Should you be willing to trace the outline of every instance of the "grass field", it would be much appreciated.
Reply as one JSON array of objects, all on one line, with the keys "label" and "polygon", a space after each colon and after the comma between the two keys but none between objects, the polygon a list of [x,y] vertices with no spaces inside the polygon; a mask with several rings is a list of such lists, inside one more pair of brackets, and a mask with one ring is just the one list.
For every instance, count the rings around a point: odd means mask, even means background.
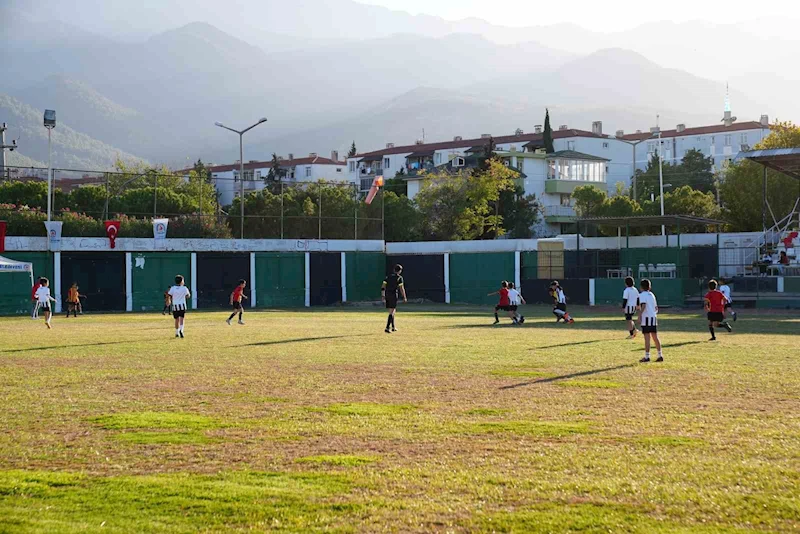
[{"label": "grass field", "polygon": [[722,333],[712,345],[700,314],[660,316],[666,363],[641,365],[643,340],[628,341],[620,314],[576,309],[576,325],[556,325],[548,309],[532,309],[524,327],[493,326],[488,309],[408,306],[398,313],[396,334],[384,335],[385,314],[377,308],[246,313],[247,326],[225,326],[225,313],[189,313],[185,340],[175,339],[170,317],[135,314],[55,318],[52,332],[28,318],[0,319],[0,532],[180,532],[245,530],[375,532],[717,532],[800,531],[800,316],[742,314],[733,334]]}]

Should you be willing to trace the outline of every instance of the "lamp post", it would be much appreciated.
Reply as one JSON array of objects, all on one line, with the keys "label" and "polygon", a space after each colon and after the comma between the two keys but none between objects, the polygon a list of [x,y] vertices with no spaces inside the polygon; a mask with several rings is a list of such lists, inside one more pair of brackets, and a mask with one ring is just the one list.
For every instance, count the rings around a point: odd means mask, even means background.
[{"label": "lamp post", "polygon": [[48,188],[47,211],[47,222],[51,221],[52,203],[52,173],[51,150],[51,135],[52,129],[54,129],[56,125],[56,114],[55,110],[45,110],[44,114],[43,123],[44,127],[48,130]]},{"label": "lamp post", "polygon": [[[664,203],[664,194],[663,171],[663,156],[662,133],[659,125],[660,115],[657,115],[657,121],[659,149],[659,178],[660,200],[660,212],[662,218],[665,214]],[[661,229],[661,235],[665,236],[665,225],[662,224]]]},{"label": "lamp post", "polygon": [[215,122],[216,127],[217,126],[233,132],[239,135],[240,143],[240,172],[239,176],[240,182],[240,199],[241,239],[244,239],[244,174],[243,151],[243,136],[246,132],[267,121],[267,118],[261,118],[254,124],[240,131],[226,126],[219,122]]}]

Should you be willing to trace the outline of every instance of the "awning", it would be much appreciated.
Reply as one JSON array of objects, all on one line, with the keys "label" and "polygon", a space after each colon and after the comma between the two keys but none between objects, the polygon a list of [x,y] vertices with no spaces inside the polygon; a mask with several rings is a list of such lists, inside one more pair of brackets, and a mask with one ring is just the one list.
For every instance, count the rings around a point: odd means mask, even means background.
[{"label": "awning", "polygon": [[406,159],[411,158],[428,157],[432,157],[434,154],[434,150],[425,150],[423,151],[417,151],[413,152],[407,156],[406,155]]},{"label": "awning", "polygon": [[383,155],[368,155],[361,158],[360,162],[378,162],[382,161],[383,157]]},{"label": "awning", "polygon": [[785,148],[781,149],[772,149],[741,152],[737,155],[737,160],[746,159],[760,164],[766,167],[782,173],[793,178],[800,179],[800,148]]},{"label": "awning", "polygon": [[30,273],[31,283],[33,286],[33,263],[21,262],[0,256],[0,272],[26,272]]}]

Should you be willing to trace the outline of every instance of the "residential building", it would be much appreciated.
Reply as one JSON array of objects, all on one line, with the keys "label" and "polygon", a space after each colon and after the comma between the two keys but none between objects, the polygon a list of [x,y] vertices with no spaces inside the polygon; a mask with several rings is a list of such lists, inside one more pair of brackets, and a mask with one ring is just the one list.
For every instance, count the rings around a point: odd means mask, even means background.
[{"label": "residential building", "polygon": [[[715,170],[721,170],[729,162],[735,160],[739,152],[748,150],[768,136],[770,132],[768,115],[762,115],[759,121],[736,122],[728,110],[720,124],[708,126],[690,127],[680,123],[675,129],[661,131],[663,161],[673,164],[680,164],[684,156],[691,150],[697,150],[707,157],[713,157]],[[635,154],[636,169],[643,170],[658,151],[659,140],[658,135],[659,129],[655,127],[646,132],[638,131],[632,135],[617,131],[617,139],[631,143],[636,143]]]},{"label": "residential building", "polygon": [[[347,163],[338,159],[338,155],[334,151],[331,158],[322,157],[312,152],[308,157],[296,158],[291,154],[286,158],[279,158],[282,174],[282,181],[290,183],[316,182],[323,180],[330,182],[349,182],[346,171]],[[242,185],[239,181],[240,164],[236,162],[232,164],[208,167],[218,193],[221,205],[229,205],[239,196]],[[244,193],[263,190],[272,167],[272,161],[250,161],[244,164]],[[187,172],[192,169],[187,169],[180,172]]]},{"label": "residential building", "polygon": [[[430,172],[449,163],[456,158],[463,158],[485,147],[491,137],[498,151],[534,152],[538,148],[543,148],[543,127],[536,125],[533,133],[524,134],[520,129],[515,134],[495,137],[485,134],[479,138],[465,139],[456,136],[453,141],[396,146],[389,142],[384,149],[356,155],[348,159],[348,175],[351,182],[359,184],[361,192],[368,191],[376,174],[388,179],[399,174],[409,177]],[[602,133],[602,123],[596,121],[591,132],[562,126],[553,132],[554,150],[559,151],[567,150],[591,154],[609,161],[604,173],[611,182],[621,181],[628,184],[632,175],[632,153],[629,145]],[[409,181],[409,196],[413,198],[416,193],[417,181]]]}]

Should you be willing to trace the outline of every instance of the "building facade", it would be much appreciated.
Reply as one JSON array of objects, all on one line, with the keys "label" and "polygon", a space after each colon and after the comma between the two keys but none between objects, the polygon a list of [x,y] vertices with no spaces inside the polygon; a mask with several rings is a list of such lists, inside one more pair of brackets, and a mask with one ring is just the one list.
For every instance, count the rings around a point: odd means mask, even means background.
[{"label": "building facade", "polygon": [[[240,163],[208,167],[219,196],[219,201],[222,206],[230,205],[239,195],[243,187],[245,195],[249,193],[263,190],[267,186],[267,181],[272,165],[272,161],[251,161],[244,164],[244,184],[239,183]],[[350,181],[347,174],[347,162],[336,159],[325,158],[313,153],[307,157],[301,158],[295,158],[291,154],[288,159],[279,158],[282,177],[281,180],[287,183],[296,183],[325,181],[341,183]]]}]

